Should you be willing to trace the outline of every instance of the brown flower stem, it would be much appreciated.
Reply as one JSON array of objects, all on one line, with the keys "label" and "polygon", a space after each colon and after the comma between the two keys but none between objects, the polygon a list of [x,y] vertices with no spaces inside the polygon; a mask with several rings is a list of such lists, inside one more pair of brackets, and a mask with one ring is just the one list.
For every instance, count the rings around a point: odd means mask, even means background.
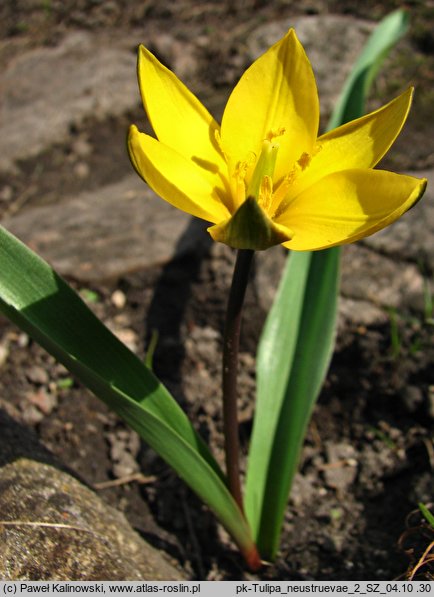
[{"label": "brown flower stem", "polygon": [[223,415],[227,477],[229,489],[243,513],[243,501],[240,481],[239,464],[239,442],[237,404],[237,377],[239,342],[243,304],[254,252],[254,250],[238,250],[227,307],[224,335],[223,356]]}]

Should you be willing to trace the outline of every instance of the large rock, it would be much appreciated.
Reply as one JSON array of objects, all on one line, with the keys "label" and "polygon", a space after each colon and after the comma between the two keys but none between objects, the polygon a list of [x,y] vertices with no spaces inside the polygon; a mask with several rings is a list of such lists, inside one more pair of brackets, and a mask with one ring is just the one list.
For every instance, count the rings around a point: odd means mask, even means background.
[{"label": "large rock", "polygon": [[415,265],[391,259],[366,248],[359,244],[344,246],[342,261],[342,280],[341,289],[344,296],[360,301],[366,301],[378,306],[422,311],[424,307],[424,284],[422,275]]},{"label": "large rock", "polygon": [[123,515],[107,505],[91,491],[69,475],[48,465],[26,459],[20,459],[0,468],[0,500],[2,547],[0,554],[0,577],[4,580],[43,580],[175,580],[183,578],[182,574],[169,563],[162,554],[143,541],[131,528]]},{"label": "large rock", "polygon": [[174,208],[155,195],[135,173],[120,182],[81,195],[62,204],[32,208],[19,215],[3,220],[2,225],[14,234],[51,264],[59,273],[85,282],[112,279],[116,279],[128,273],[164,264],[175,257],[199,249],[210,240],[204,229],[206,225],[201,221],[192,219],[186,214]]},{"label": "large rock", "polygon": [[[144,41],[161,56],[187,84],[197,75],[198,65],[196,55],[204,51],[203,43],[177,40],[171,32],[149,33],[146,40],[138,30],[124,39],[109,39],[84,31],[69,33],[57,46],[32,49],[12,60],[0,78],[1,99],[0,108],[0,171],[12,168],[17,160],[34,157],[54,143],[64,142],[73,126],[79,125],[87,118],[103,119],[112,116],[118,116],[134,108],[139,102],[136,74],[136,58],[130,47]],[[271,22],[260,26],[251,32],[244,50],[245,39],[238,39],[235,31],[231,42],[240,46],[247,63],[252,61],[286,33],[289,27],[295,27],[313,65],[319,86],[323,115],[328,114],[353,63],[374,25],[355,18],[335,15],[318,15]],[[214,92],[209,103],[214,103]]]},{"label": "large rock", "polygon": [[346,332],[348,324],[352,326],[361,326],[365,327],[386,324],[389,318],[387,311],[373,303],[366,300],[349,298],[341,296],[338,305],[338,334],[342,334]]},{"label": "large rock", "polygon": [[22,55],[10,63],[4,74],[0,75],[0,88],[3,92],[0,107],[0,170],[11,168],[16,160],[33,157],[55,142],[61,142],[68,136],[71,126],[79,124],[88,116],[100,118],[119,115],[136,106],[139,100],[136,77],[135,56],[129,50],[116,48],[106,42],[101,44],[91,33],[75,32],[67,36],[58,46],[34,49]]}]

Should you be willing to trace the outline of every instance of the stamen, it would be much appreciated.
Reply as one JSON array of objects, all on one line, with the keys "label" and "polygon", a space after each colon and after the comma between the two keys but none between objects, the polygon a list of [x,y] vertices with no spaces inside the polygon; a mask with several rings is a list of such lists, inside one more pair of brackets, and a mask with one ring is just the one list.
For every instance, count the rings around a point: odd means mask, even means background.
[{"label": "stamen", "polygon": [[272,179],[274,172],[279,146],[278,144],[272,144],[268,139],[263,141],[262,149],[254,170],[246,192],[247,197],[252,196],[258,200],[262,181],[265,176],[268,176]]},{"label": "stamen", "polygon": [[247,161],[241,161],[237,163],[234,171],[233,176],[235,180],[235,196],[236,208],[243,203],[246,197],[245,192],[245,179],[249,166]]},{"label": "stamen", "polygon": [[273,182],[271,176],[265,175],[262,179],[259,192],[258,203],[266,213],[269,213],[269,209],[273,198]]},{"label": "stamen", "polygon": [[288,194],[290,188],[296,176],[295,169],[294,169],[286,176],[285,176],[275,190],[273,196],[272,201],[269,207],[269,215],[273,218],[278,216],[281,212],[281,208],[282,202],[284,202]]},{"label": "stamen", "polygon": [[241,179],[244,180],[247,172],[248,166],[248,162],[246,161],[239,161],[236,165],[233,176],[234,175],[237,179]]},{"label": "stamen", "polygon": [[302,170],[305,170],[309,165],[311,161],[312,157],[311,155],[305,152],[303,152],[300,157],[297,161],[297,164],[300,166]]},{"label": "stamen", "polygon": [[275,138],[282,136],[286,131],[285,127],[281,127],[277,129],[272,129],[268,132],[266,136],[266,140],[270,141],[270,142]]}]

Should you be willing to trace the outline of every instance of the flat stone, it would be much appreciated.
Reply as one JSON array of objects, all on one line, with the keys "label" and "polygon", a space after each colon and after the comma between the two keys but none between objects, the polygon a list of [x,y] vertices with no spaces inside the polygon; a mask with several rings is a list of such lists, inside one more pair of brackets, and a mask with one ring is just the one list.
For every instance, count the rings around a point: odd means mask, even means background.
[{"label": "flat stone", "polygon": [[196,72],[198,67],[196,55],[195,44],[186,39],[178,40],[169,33],[159,30],[150,35],[149,39],[145,45],[162,60],[164,64],[168,65],[178,78],[185,82],[189,80]]},{"label": "flat stone", "polygon": [[323,467],[324,478],[327,485],[339,491],[345,491],[353,482],[357,475],[357,459],[356,461],[357,452],[351,445],[342,443],[337,444],[327,443],[326,447],[327,457],[327,464]]},{"label": "flat stone", "polygon": [[91,192],[86,192],[75,198],[60,204],[33,208],[4,220],[1,224],[51,264],[58,273],[84,282],[117,279],[123,275],[155,266],[161,266],[174,258],[199,249],[204,242],[209,242],[205,223],[178,210],[156,196],[137,175],[133,174],[119,182]]},{"label": "flat stone", "polygon": [[[366,327],[383,324],[387,322],[389,318],[385,310],[366,300],[357,300],[341,296],[339,301],[338,320],[338,331],[343,333],[347,328],[347,324],[362,326]],[[352,282],[348,281],[349,285]]]},{"label": "flat stone", "polygon": [[415,413],[420,406],[424,404],[424,397],[422,389],[416,385],[405,385],[402,389],[400,393],[401,402],[402,402],[409,413]]},{"label": "flat stone", "polygon": [[424,283],[422,275],[415,265],[397,261],[377,253],[359,244],[344,246],[342,254],[342,276],[341,291],[344,296],[353,299],[367,301],[377,306],[397,308],[404,308],[414,310],[424,310]]},{"label": "flat stone", "polygon": [[290,495],[290,502],[293,507],[300,509],[308,507],[316,497],[318,491],[318,487],[315,483],[316,479],[313,475],[303,475],[299,472],[297,472],[294,477]]},{"label": "flat stone", "polygon": [[107,42],[103,43],[90,33],[82,31],[69,34],[55,47],[47,47],[34,49],[16,58],[0,76],[0,88],[2,92],[0,107],[0,170],[11,169],[16,160],[33,157],[54,142],[61,142],[68,136],[71,125],[80,124],[87,116],[100,118],[119,115],[136,106],[139,100],[136,76],[136,56],[126,49],[117,48]]},{"label": "flat stone", "polygon": [[352,16],[332,15],[299,16],[261,25],[252,32],[247,41],[248,58],[252,61],[285,35],[289,28],[294,27],[299,38],[304,47],[313,67],[319,90],[322,116],[329,115],[335,103],[339,96],[346,78],[350,72],[367,38],[376,25]]},{"label": "flat stone", "polygon": [[434,270],[434,170],[408,173],[418,178],[428,178],[427,190],[421,200],[408,212],[392,225],[387,228],[364,240],[363,244],[379,251],[384,254],[426,264],[430,270]]},{"label": "flat stone", "polygon": [[128,524],[124,516],[107,505],[97,496],[71,476],[49,465],[22,458],[0,468],[0,499],[2,548],[0,552],[0,577],[4,580],[175,580],[183,578],[183,574],[178,570],[159,552],[141,539]]}]

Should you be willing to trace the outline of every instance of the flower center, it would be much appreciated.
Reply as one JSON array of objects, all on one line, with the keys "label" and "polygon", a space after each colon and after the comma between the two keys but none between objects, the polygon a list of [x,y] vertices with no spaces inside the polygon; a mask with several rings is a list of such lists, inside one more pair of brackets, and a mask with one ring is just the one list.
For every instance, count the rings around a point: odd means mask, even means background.
[{"label": "flower center", "polygon": [[278,129],[269,130],[263,142],[261,151],[246,191],[246,197],[254,197],[258,203],[267,214],[272,204],[273,192],[273,177],[279,148],[279,144],[272,141],[277,137],[282,136],[285,132],[285,128],[281,127]]}]

